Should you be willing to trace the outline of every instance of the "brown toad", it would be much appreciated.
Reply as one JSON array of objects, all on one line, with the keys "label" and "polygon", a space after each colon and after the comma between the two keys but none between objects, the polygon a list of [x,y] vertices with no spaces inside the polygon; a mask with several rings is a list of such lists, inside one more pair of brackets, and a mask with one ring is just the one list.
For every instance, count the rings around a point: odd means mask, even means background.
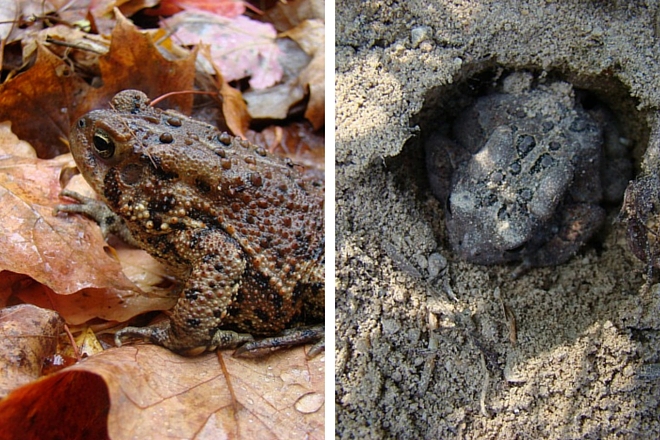
[{"label": "brown toad", "polygon": [[499,90],[494,93],[478,98],[474,104],[459,114],[452,127],[452,135],[435,134],[426,142],[429,178],[434,195],[446,204],[446,224],[450,243],[461,259],[480,264],[496,264],[511,261],[522,261],[521,268],[561,264],[570,258],[603,222],[605,213],[600,205],[603,195],[601,183],[601,149],[603,138],[601,127],[576,101],[572,87],[567,83],[559,81],[533,86],[534,78],[530,73],[518,72],[508,76]]},{"label": "brown toad", "polygon": [[[324,255],[323,184],[306,177],[288,160],[272,156],[263,149],[173,111],[163,111],[148,106],[149,100],[141,91],[128,90],[118,93],[111,101],[111,110],[92,111],[79,119],[72,128],[70,136],[71,150],[81,172],[105,203],[96,203],[70,192],[63,193],[86,204],[60,206],[59,211],[82,212],[96,219],[100,225],[144,249],[166,265],[181,282],[180,296],[167,321],[146,328],[126,328],[117,333],[118,346],[124,336],[141,336],[179,353],[195,354],[218,347],[234,346],[252,339],[251,335],[275,335],[300,324],[318,322],[324,315]],[[275,337],[266,346],[281,345],[287,337]],[[301,331],[293,337],[293,342],[303,342],[303,336],[310,332]]]}]

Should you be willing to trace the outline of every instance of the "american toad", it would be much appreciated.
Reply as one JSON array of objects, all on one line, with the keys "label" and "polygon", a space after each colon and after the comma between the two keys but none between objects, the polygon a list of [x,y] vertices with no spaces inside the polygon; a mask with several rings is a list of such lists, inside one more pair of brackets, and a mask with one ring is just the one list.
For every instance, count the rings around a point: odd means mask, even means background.
[{"label": "american toad", "polygon": [[478,98],[474,104],[458,115],[452,127],[453,134],[435,133],[426,143],[429,178],[434,195],[446,204],[446,226],[451,246],[462,259],[479,264],[494,264],[522,260],[521,268],[561,264],[570,258],[604,221],[605,211],[600,205],[603,195],[601,183],[601,161],[603,138],[601,125],[576,102],[574,91],[570,84],[560,81],[534,85],[534,77],[525,71],[508,75],[496,92]]},{"label": "american toad", "polygon": [[[81,172],[105,203],[96,203],[71,192],[63,193],[84,203],[77,205],[61,205],[59,211],[82,212],[96,219],[105,230],[114,232],[147,251],[167,266],[181,282],[180,296],[168,320],[149,327],[123,329],[115,335],[119,346],[124,336],[141,336],[179,353],[191,355],[221,347],[235,346],[252,339],[252,335],[275,335],[301,324],[319,322],[324,313],[324,254],[323,183],[304,176],[290,160],[274,157],[261,148],[173,111],[164,111],[148,106],[149,100],[141,91],[129,90],[118,93],[112,100],[110,110],[91,111],[73,125],[70,136],[71,150]],[[256,348],[303,342],[309,331],[300,331],[292,336],[274,337],[264,345],[252,344]]]}]

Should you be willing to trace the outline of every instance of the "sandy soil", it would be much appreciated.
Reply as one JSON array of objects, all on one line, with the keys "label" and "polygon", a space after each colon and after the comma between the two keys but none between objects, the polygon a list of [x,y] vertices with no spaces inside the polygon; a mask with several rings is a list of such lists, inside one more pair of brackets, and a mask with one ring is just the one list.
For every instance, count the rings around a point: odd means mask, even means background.
[{"label": "sandy soil", "polygon": [[430,2],[421,0],[342,2],[336,4],[336,126],[336,240],[336,434],[341,438],[660,438],[660,332],[660,284],[646,284],[646,267],[627,250],[624,224],[616,221],[618,207],[610,207],[608,221],[602,232],[565,265],[532,270],[514,281],[510,275],[515,266],[482,267],[458,261],[447,246],[441,207],[430,193],[423,161],[422,141],[465,98],[479,93],[480,87],[507,70],[530,69],[540,75],[567,79],[613,109],[639,169],[660,102],[660,9],[657,1],[517,1],[451,0]]}]

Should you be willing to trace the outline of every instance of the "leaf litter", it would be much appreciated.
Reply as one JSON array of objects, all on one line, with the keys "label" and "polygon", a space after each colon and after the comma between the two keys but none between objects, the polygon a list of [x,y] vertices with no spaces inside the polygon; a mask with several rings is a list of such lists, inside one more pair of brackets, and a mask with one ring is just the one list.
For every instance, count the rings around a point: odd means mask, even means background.
[{"label": "leaf litter", "polygon": [[[164,2],[129,2],[120,7],[130,20],[114,9],[119,1],[96,2],[91,10],[86,2],[0,1],[3,43],[0,94],[0,208],[3,221],[0,230],[0,299],[4,307],[25,303],[34,319],[5,307],[4,312],[16,318],[9,328],[0,320],[5,341],[20,354],[6,364],[2,385],[7,398],[0,403],[0,425],[10,438],[39,438],[44,431],[63,438],[160,437],[175,432],[181,437],[197,436],[247,438],[323,437],[324,356],[308,359],[303,346],[259,359],[235,359],[224,352],[186,359],[145,343],[106,351],[114,327],[148,311],[169,310],[177,299],[171,295],[176,281],[169,278],[161,266],[146,253],[113,239],[106,243],[97,225],[81,216],[55,216],[53,207],[66,201],[58,196],[64,186],[92,197],[93,193],[76,171],[68,150],[67,136],[71,123],[89,110],[107,107],[109,99],[120,90],[137,87],[153,98],[171,92],[201,90],[212,95],[179,94],[168,97],[160,106],[176,109],[261,144],[277,154],[288,155],[315,173],[323,173],[323,34],[318,2],[300,1],[263,11],[263,17],[272,17],[275,27],[244,7],[242,2],[218,2],[224,16],[211,17],[201,1],[172,1],[181,11],[159,12],[164,27],[154,29],[148,6],[169,6]],[[250,109],[273,108],[252,95],[247,106],[243,96],[284,87],[296,98],[284,100],[272,112],[251,114]],[[207,42],[204,35],[180,35],[181,28],[192,34],[185,17],[201,17],[224,28]],[[77,364],[34,382],[46,359],[55,365],[57,356],[84,358]],[[60,315],[83,346],[83,354],[66,351],[71,344],[62,331]],[[254,35],[234,34],[236,23],[252,28]],[[314,26],[314,33],[296,35],[295,26]],[[217,47],[231,47],[219,64]],[[25,426],[27,411],[36,423]],[[294,49],[281,51],[283,40]],[[9,370],[17,367],[22,379]],[[37,345],[18,345],[35,340]]]}]

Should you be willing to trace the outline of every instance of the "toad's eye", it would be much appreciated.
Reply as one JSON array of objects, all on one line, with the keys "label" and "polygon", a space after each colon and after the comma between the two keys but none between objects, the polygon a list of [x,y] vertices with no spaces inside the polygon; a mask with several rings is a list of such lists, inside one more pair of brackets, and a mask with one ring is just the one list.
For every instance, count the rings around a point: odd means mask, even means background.
[{"label": "toad's eye", "polygon": [[99,156],[104,159],[109,159],[114,155],[115,151],[115,145],[113,141],[108,134],[100,130],[98,130],[93,137],[93,143],[96,151]]}]

